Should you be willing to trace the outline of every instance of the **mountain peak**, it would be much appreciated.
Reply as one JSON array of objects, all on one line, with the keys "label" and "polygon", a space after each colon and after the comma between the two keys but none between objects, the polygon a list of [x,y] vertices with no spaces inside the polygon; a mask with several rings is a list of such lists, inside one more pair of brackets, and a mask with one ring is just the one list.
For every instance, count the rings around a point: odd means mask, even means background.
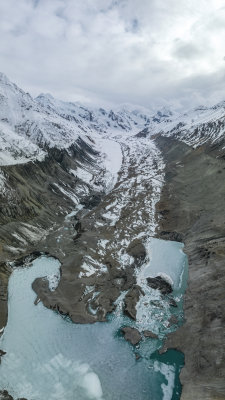
[{"label": "mountain peak", "polygon": [[4,73],[0,72],[0,82],[5,83],[9,83],[10,82],[8,78]]}]

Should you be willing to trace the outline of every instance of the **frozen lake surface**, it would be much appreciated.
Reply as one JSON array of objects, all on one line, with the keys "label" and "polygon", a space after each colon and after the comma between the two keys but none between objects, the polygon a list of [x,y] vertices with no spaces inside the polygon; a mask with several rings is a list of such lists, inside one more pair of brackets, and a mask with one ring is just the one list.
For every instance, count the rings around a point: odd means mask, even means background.
[{"label": "frozen lake surface", "polygon": [[[5,389],[16,398],[24,397],[28,400],[87,400],[92,399],[103,400],[174,400],[179,398],[177,381],[180,366],[176,359],[176,352],[161,359],[154,355],[161,342],[155,339],[145,339],[138,349],[133,348],[119,333],[120,327],[124,325],[134,325],[132,321],[122,315],[118,307],[117,312],[109,318],[108,322],[89,325],[80,325],[71,323],[68,319],[46,308],[40,303],[35,307],[34,302],[36,296],[31,287],[33,281],[38,277],[51,276],[50,282],[58,282],[55,278],[59,273],[59,261],[43,256],[33,261],[32,266],[14,269],[9,284],[9,313],[8,322],[0,342],[0,348],[8,353],[3,358],[0,367],[0,389]],[[152,254],[152,261],[142,270],[142,276],[155,276],[158,272],[167,273],[176,284],[176,295],[180,296],[184,286],[184,270],[186,266],[186,257],[181,250],[182,245],[172,242],[165,242],[170,244],[162,257],[167,259],[166,267],[161,264],[157,272],[157,265],[153,263],[151,268],[151,263],[157,255],[157,246],[162,246],[162,241],[154,239],[151,250]],[[168,253],[171,257],[171,245],[177,257],[176,261],[178,268],[175,277],[171,270],[174,260],[168,261]],[[137,362],[134,353],[139,351],[142,356]],[[155,331],[165,322],[159,319]],[[149,296],[156,296],[151,290]]]}]

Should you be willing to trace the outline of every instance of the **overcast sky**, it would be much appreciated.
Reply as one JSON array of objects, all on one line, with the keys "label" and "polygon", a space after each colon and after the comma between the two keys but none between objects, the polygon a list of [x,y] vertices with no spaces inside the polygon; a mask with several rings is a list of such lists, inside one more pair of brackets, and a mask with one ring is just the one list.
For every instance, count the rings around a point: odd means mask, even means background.
[{"label": "overcast sky", "polygon": [[148,107],[171,104],[189,108],[198,104],[212,104],[225,98],[225,0],[0,0],[0,70],[21,87],[35,96],[41,92],[49,92],[61,99],[87,101],[103,104],[108,103],[127,103],[139,104]]}]

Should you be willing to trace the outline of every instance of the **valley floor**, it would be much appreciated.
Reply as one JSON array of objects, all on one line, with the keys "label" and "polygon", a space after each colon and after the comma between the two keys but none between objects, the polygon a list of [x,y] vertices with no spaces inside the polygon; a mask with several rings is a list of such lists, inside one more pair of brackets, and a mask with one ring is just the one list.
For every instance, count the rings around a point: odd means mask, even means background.
[{"label": "valley floor", "polygon": [[[155,214],[155,205],[160,197],[160,189],[163,183],[163,170],[164,166],[160,154],[153,141],[142,140],[138,141],[131,137],[119,137],[115,138],[120,143],[123,156],[123,160],[116,184],[102,199],[100,203],[91,210],[82,209],[74,216],[65,222],[71,227],[75,226],[76,232],[65,233],[65,226],[60,229],[54,238],[57,242],[57,252],[53,251],[53,255],[59,256],[62,263],[62,274],[59,285],[54,293],[50,292],[45,286],[41,280],[35,282],[34,287],[38,295],[45,305],[56,309],[62,313],[67,313],[74,322],[85,323],[105,320],[107,314],[113,310],[115,301],[122,292],[127,292],[125,299],[127,306],[127,312],[131,317],[135,317],[136,311],[135,306],[140,294],[140,288],[136,286],[135,269],[145,257],[145,249],[143,245],[144,240],[153,235],[156,227]],[[51,243],[44,246],[43,250],[48,251],[54,248],[52,234],[48,239]],[[61,254],[57,253],[61,247]]]},{"label": "valley floor", "polygon": [[[98,321],[105,321],[106,315],[115,309],[115,302],[121,294],[125,292],[125,311],[131,318],[136,319],[136,307],[142,288],[137,285],[136,272],[147,255],[143,243],[151,236],[156,235],[162,239],[181,241],[185,243],[185,250],[189,257],[190,273],[185,305],[185,325],[169,337],[166,346],[180,349],[185,354],[185,365],[181,374],[181,381],[183,385],[182,400],[208,400],[225,399],[224,320],[224,247],[225,229],[223,217],[225,192],[224,183],[225,174],[224,160],[211,153],[205,148],[195,150],[185,144],[173,139],[159,136],[153,140],[120,135],[110,139],[120,144],[122,153],[122,165],[116,182],[97,203],[79,208],[69,217],[62,215],[56,217],[52,230],[26,249],[25,253],[38,251],[48,253],[58,258],[62,265],[59,286],[54,292],[50,291],[46,282],[41,279],[36,279],[33,286],[39,300],[47,307],[68,315],[76,323],[92,323]],[[0,272],[4,275],[4,291],[3,302],[5,309],[7,281],[9,274],[4,263]],[[6,322],[6,309],[1,314],[2,325]],[[115,157],[120,157],[117,150]]]}]

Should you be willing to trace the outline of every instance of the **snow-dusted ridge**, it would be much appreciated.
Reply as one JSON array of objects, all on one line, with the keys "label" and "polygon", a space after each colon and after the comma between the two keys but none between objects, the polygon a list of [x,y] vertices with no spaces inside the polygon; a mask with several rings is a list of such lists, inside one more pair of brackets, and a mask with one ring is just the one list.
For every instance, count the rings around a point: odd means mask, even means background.
[{"label": "snow-dusted ridge", "polygon": [[90,109],[78,103],[66,102],[61,101],[54,98],[49,94],[41,94],[35,100],[7,78],[4,74],[0,74],[0,165],[5,165],[21,163],[36,159],[42,160],[46,153],[47,148],[56,147],[60,149],[69,148],[80,137],[92,136],[97,133],[103,134],[110,131],[114,133],[123,131],[136,133],[142,129],[149,117],[136,110],[132,112],[124,110],[115,112],[101,108],[96,108]]},{"label": "snow-dusted ridge", "polygon": [[148,128],[148,134],[150,135],[160,133],[165,136],[176,138],[195,148],[206,143],[220,143],[224,140],[225,126],[225,102],[221,102],[214,106],[208,107],[200,106],[184,114],[180,114],[174,113],[157,124],[151,124]]},{"label": "snow-dusted ridge", "polygon": [[220,141],[224,138],[225,124],[225,101],[211,107],[200,106],[184,114],[180,114],[176,111],[163,108],[156,112],[137,106],[133,106],[126,104],[117,107],[113,110],[108,108],[87,107],[77,102],[67,102],[56,99],[49,94],[40,94],[35,100],[7,78],[4,74],[0,73],[0,165],[23,163],[32,160],[44,160],[47,148],[56,147],[60,149],[67,149],[80,137],[92,137],[98,134],[116,137],[117,134],[127,133],[134,135],[144,130],[146,136],[160,133],[167,136],[173,136],[194,147],[203,144],[208,141],[215,142]]}]

